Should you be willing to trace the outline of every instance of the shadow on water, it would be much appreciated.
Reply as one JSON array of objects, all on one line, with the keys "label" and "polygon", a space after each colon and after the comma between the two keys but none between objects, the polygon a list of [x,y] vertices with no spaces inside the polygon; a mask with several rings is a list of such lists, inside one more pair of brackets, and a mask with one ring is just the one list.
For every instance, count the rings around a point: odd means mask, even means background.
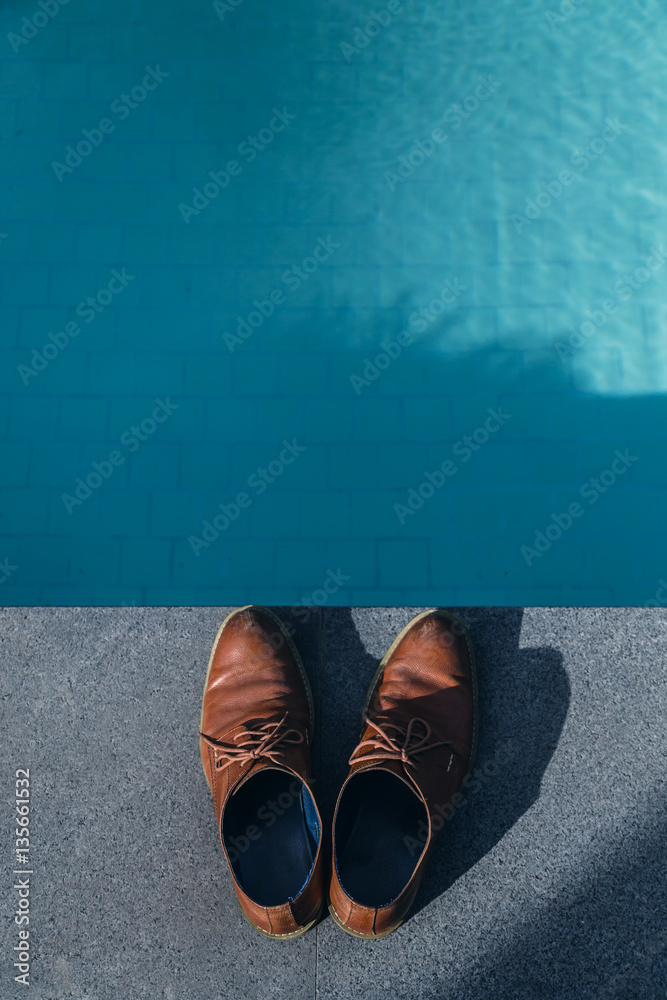
[{"label": "shadow on water", "polygon": [[[0,521],[11,562],[26,568],[6,582],[7,600],[25,579],[39,581],[41,602],[87,603],[91,596],[81,579],[92,547],[127,547],[132,562],[130,599],[145,600],[149,577],[140,544],[150,529],[172,548],[173,556],[150,574],[162,602],[169,587],[186,603],[236,600],[238,589],[269,577],[262,541],[315,538],[323,561],[376,539],[421,535],[425,552],[433,538],[453,537],[458,578],[468,585],[581,584],[607,584],[609,537],[623,538],[616,582],[638,586],[632,602],[650,598],[665,570],[658,553],[666,529],[658,505],[665,475],[654,442],[664,439],[667,364],[662,333],[662,274],[650,278],[564,363],[553,348],[613,293],[617,278],[637,267],[664,230],[663,207],[654,179],[663,175],[662,108],[651,84],[663,72],[665,23],[653,3],[626,3],[608,12],[603,35],[584,5],[552,32],[538,3],[450,6],[416,2],[348,62],[340,50],[366,14],[359,4],[327,5],[331,24],[303,0],[281,15],[264,0],[239,6],[231,23],[216,23],[207,59],[199,58],[206,29],[173,39],[175,21],[159,22],[155,54],[178,50],[169,91],[175,121],[199,114],[190,96],[181,110],[178,74],[194,61],[208,109],[184,159],[179,138],[173,183],[156,187],[157,202],[127,203],[117,220],[143,233],[123,262],[136,276],[141,299],[125,298],[95,323],[109,339],[79,341],[39,379],[45,403],[83,393],[97,406],[80,352],[104,350],[93,366],[101,371],[113,354],[117,367],[101,399],[135,398],[128,421],[143,418],[142,390],[178,396],[180,411],[151,444],[126,462],[130,491],[119,475],[91,498],[77,524],[58,500],[86,470],[88,459],[58,438],[48,470],[36,444],[22,438],[19,450],[50,495],[48,547],[23,486],[2,491]],[[579,565],[574,530],[558,551],[574,550],[566,576],[550,553],[523,581],[518,545],[549,519],[559,487],[570,501],[584,480],[607,467],[616,447],[635,446],[641,461],[586,522],[602,536],[586,567]],[[388,494],[412,487],[505,397],[513,421],[409,524],[399,525]],[[186,540],[274,456],[282,438],[301,437],[310,449],[219,542],[194,560]],[[244,136],[265,126],[276,104],[290,108],[295,118],[187,228],[175,205],[233,154]],[[468,287],[450,314],[443,315],[356,395],[350,381],[443,285],[458,276]],[[604,126],[605,108],[630,125],[520,234],[508,220]],[[501,85],[451,131],[450,140],[392,190],[384,175],[439,123],[452,104],[474,98],[480,74],[496,78]],[[277,289],[287,296],[230,355],[222,337]],[[281,278],[329,237],[342,245],[293,290]],[[40,58],[67,22],[31,41],[23,73],[40,77],[54,61]],[[90,458],[97,461],[118,444],[123,422],[90,437]],[[479,571],[467,539],[493,539]],[[233,90],[220,80],[219,59],[228,46]],[[77,204],[87,185],[83,166],[68,188]],[[67,123],[67,142],[93,119],[77,114]],[[146,517],[159,490],[161,516],[148,529]],[[88,165],[103,167],[114,138]],[[295,550],[291,579],[306,584]],[[436,586],[443,576],[424,574],[419,586]],[[227,541],[240,538],[248,551],[231,553]],[[135,352],[144,355],[146,376],[137,376]],[[16,377],[14,391],[22,406],[25,388]],[[226,29],[238,21],[239,43]],[[146,102],[147,122],[159,105]],[[409,565],[401,578],[418,579]]]}]

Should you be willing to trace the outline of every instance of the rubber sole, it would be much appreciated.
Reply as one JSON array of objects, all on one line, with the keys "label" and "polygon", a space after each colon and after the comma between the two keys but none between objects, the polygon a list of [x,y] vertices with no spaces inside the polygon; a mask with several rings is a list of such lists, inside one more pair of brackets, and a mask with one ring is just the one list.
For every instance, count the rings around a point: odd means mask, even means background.
[{"label": "rubber sole", "polygon": [[371,934],[367,935],[353,930],[343,924],[337,914],[331,903],[329,903],[328,909],[331,916],[338,927],[346,933],[353,937],[367,940],[383,938],[392,933],[400,927],[405,920],[402,920],[388,930],[375,934]]},{"label": "rubber sole", "polygon": [[270,939],[284,941],[289,940],[293,940],[302,936],[314,927],[321,919],[324,908],[324,903],[315,918],[302,928],[296,931],[283,934],[275,934],[267,932],[252,921],[242,908],[241,911],[248,924],[256,931],[263,936]]}]

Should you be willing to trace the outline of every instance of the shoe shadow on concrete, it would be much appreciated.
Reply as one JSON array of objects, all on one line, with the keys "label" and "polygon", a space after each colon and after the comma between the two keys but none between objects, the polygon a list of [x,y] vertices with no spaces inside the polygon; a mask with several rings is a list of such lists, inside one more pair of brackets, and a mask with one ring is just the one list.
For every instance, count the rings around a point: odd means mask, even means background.
[{"label": "shoe shadow on concrete", "polygon": [[[480,719],[478,752],[474,767],[477,779],[464,794],[464,800],[443,827],[411,915],[441,895],[493,848],[539,797],[542,778],[557,745],[569,705],[570,687],[560,652],[549,648],[519,648],[523,608],[452,608],[469,628],[477,662]],[[347,773],[347,758],[358,741],[365,695],[378,664],[397,633],[420,609],[357,609],[335,608],[324,613],[322,645],[323,668],[320,680],[321,760],[322,779],[318,793],[325,823],[329,828],[338,791]],[[361,638],[357,622],[365,635]]]}]

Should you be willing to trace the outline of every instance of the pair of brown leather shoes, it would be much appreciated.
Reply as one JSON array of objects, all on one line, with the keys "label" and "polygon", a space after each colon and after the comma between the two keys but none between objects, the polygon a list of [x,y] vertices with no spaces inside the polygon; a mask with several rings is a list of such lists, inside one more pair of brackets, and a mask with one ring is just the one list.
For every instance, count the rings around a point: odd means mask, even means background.
[{"label": "pair of brown leather shoes", "polygon": [[[333,854],[329,885],[329,909],[337,925],[355,936],[377,939],[400,926],[412,905],[434,843],[473,764],[477,740],[477,698],[473,652],[466,629],[456,616],[434,609],[416,616],[401,632],[381,662],[367,695],[361,739],[350,758],[350,771],[338,797],[333,823]],[[244,916],[259,932],[275,939],[299,937],[319,921],[325,902],[321,817],[311,788],[310,749],[314,721],[313,700],[305,670],[288,630],[271,610],[251,605],[231,613],[218,632],[208,666],[200,726],[200,748],[204,769],[212,792],[222,845]]]}]

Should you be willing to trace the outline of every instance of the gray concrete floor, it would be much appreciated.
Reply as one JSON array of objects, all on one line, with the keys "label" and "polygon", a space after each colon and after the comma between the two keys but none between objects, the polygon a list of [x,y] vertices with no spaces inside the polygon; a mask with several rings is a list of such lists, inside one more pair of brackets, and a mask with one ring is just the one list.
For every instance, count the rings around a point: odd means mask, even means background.
[{"label": "gray concrete floor", "polygon": [[[469,625],[479,660],[482,729],[477,761],[484,782],[444,830],[412,917],[396,934],[376,942],[359,941],[341,933],[328,918],[302,939],[288,943],[264,940],[243,921],[221,854],[210,796],[199,760],[197,733],[201,693],[211,643],[227,608],[120,609],[14,608],[0,610],[3,858],[0,997],[95,1000],[197,1000],[390,998],[394,1000],[532,1000],[664,998],[667,981],[665,857],[665,823],[667,611],[659,609],[458,609]],[[363,697],[375,667],[398,630],[421,608],[316,610],[300,624],[287,609],[275,609],[293,624],[311,679],[320,715],[313,763],[326,824],[358,733]],[[12,981],[14,771],[28,765],[32,780],[33,867],[30,924],[33,954],[30,991]]]}]

